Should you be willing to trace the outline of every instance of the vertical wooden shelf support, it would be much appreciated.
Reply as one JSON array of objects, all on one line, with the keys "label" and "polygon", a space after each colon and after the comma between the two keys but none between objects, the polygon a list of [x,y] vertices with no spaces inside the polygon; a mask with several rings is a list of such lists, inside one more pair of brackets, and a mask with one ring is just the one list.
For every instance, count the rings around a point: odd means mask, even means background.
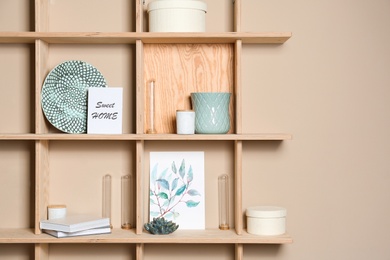
[{"label": "vertical wooden shelf support", "polygon": [[235,141],[234,147],[235,149],[235,168],[234,189],[234,197],[235,201],[234,205],[235,215],[235,228],[236,232],[238,235],[242,235],[243,231],[243,227],[242,206],[242,141]]},{"label": "vertical wooden shelf support", "polygon": [[49,245],[47,244],[35,244],[35,260],[49,260]]},{"label": "vertical wooden shelf support", "polygon": [[235,244],[235,260],[243,260],[243,244]]},{"label": "vertical wooden shelf support", "polygon": [[141,32],[143,31],[144,11],[144,4],[145,0],[136,0],[136,9],[135,13],[136,21],[136,32]]},{"label": "vertical wooden shelf support", "polygon": [[136,260],[143,260],[144,258],[144,245],[143,243],[141,244],[136,244]]},{"label": "vertical wooden shelf support", "polygon": [[142,234],[143,228],[143,190],[144,192],[143,185],[143,172],[144,154],[143,156],[144,150],[144,141],[136,141],[136,195],[136,199],[137,203],[136,210],[136,234]]},{"label": "vertical wooden shelf support", "polygon": [[[45,140],[38,141],[35,141],[35,224],[35,234],[40,234],[39,221],[46,218],[46,211],[49,199],[49,194],[48,190],[49,184],[49,141]],[[42,85],[44,80],[47,68],[48,44],[40,40],[35,40],[35,107],[35,133],[40,134],[48,132],[48,127],[45,123],[43,113],[39,110],[41,102],[40,94]],[[45,0],[35,0],[35,32],[48,32],[48,9],[49,1]],[[35,252],[35,260],[49,260],[49,244],[35,244],[34,250]]]},{"label": "vertical wooden shelf support", "polygon": [[49,7],[49,5],[48,7],[50,1],[46,0],[35,0],[35,31],[38,32],[47,32],[49,23],[48,24],[49,10],[48,12]]},{"label": "vertical wooden shelf support", "polygon": [[[234,146],[235,150],[234,155],[235,153],[235,225],[237,235],[242,235],[243,231],[242,201],[242,141],[236,141]],[[235,98],[236,102],[235,106],[236,110],[236,133],[241,135],[242,131],[242,99],[241,66],[242,42],[241,40],[237,40],[234,47],[235,53],[234,57],[235,57],[234,77],[235,85]],[[241,32],[241,0],[233,0],[234,8],[233,6],[234,30],[236,32]],[[243,260],[243,244],[235,244],[235,260]]]},{"label": "vertical wooden shelf support", "polygon": [[234,74],[235,94],[234,92],[235,98],[235,120],[236,118],[235,125],[236,133],[238,134],[242,134],[242,102],[241,69],[241,61],[242,45],[242,41],[238,39],[235,43],[234,48],[235,55],[233,56],[235,57],[234,62]]},{"label": "vertical wooden shelf support", "polygon": [[143,134],[145,129],[144,128],[144,105],[145,95],[144,74],[144,45],[142,41],[137,39],[136,44],[136,130],[137,134]]},{"label": "vertical wooden shelf support", "polygon": [[241,0],[232,0],[233,2],[234,7],[233,11],[234,25],[234,31],[236,32],[240,32],[241,30]]},{"label": "vertical wooden shelf support", "polygon": [[[143,43],[141,40],[137,40],[136,43],[136,134],[144,134],[144,98],[145,94],[143,65],[144,61],[144,52]],[[143,228],[143,199],[144,191],[143,187],[144,167],[143,168],[144,160],[144,141],[136,141],[136,234],[142,234]],[[137,32],[142,31],[143,7],[142,0],[138,0],[136,6],[136,23],[137,23],[136,27]],[[144,244],[136,244],[136,260],[143,260],[144,250]]]}]

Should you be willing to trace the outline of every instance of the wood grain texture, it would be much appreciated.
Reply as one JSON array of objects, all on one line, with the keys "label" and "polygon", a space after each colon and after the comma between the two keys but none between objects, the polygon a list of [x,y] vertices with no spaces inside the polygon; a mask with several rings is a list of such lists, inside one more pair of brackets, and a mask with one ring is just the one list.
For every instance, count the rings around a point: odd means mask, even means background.
[{"label": "wood grain texture", "polygon": [[[148,129],[150,118],[149,86],[151,81],[155,80],[155,126],[157,133],[175,133],[176,129],[175,118],[176,110],[186,110],[191,109],[190,92],[227,92],[234,93],[233,68],[233,44],[173,44],[169,45],[163,44],[144,44],[144,72],[145,104],[144,108],[145,114],[145,129]],[[234,98],[232,94],[232,98],[230,103],[231,127],[230,133],[234,132]]]}]

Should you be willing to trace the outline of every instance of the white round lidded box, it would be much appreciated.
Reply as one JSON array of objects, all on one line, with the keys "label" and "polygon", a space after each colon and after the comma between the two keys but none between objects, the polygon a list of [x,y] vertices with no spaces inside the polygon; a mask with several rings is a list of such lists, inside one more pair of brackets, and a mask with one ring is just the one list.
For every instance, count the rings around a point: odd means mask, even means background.
[{"label": "white round lidded box", "polygon": [[284,234],[286,229],[286,209],[281,207],[269,206],[256,206],[247,208],[246,212],[247,220],[247,232],[251,234],[268,236],[279,235]]},{"label": "white round lidded box", "polygon": [[156,0],[148,3],[149,25],[149,32],[205,32],[205,15],[207,11],[207,5],[205,2],[196,0]]}]

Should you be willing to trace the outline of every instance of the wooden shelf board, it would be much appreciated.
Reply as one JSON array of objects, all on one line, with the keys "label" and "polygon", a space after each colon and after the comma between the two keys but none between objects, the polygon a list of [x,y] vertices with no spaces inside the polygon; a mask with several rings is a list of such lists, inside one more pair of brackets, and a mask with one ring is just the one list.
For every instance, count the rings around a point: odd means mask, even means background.
[{"label": "wooden shelf board", "polygon": [[287,234],[276,236],[263,236],[251,235],[246,232],[242,235],[237,235],[233,230],[223,231],[217,229],[201,231],[191,230],[180,230],[168,235],[152,235],[148,233],[144,233],[140,235],[135,234],[134,229],[130,230],[114,229],[111,234],[107,234],[61,238],[56,238],[46,234],[35,235],[32,229],[0,229],[0,243],[8,244],[25,243],[110,243],[144,243],[151,244],[155,243],[174,244],[255,244],[288,244],[293,242],[292,238]]},{"label": "wooden shelf board", "polygon": [[273,141],[292,140],[292,134],[278,133],[260,133],[258,134],[219,134],[221,135],[209,134],[180,135],[174,134],[0,134],[0,140],[65,140],[63,141],[72,140],[100,140],[104,141],[127,140],[132,141],[142,140],[149,141],[147,140],[164,141],[239,141]]},{"label": "wooden shelf board", "polygon": [[0,32],[0,43],[33,43],[38,39],[42,40],[48,43],[87,44],[135,44],[136,40],[141,40],[145,43],[182,43],[186,44],[227,43],[233,43],[238,40],[242,40],[243,43],[256,44],[281,44],[287,41],[293,35],[289,32],[274,32],[264,33],[246,32],[200,33],[173,33],[125,32],[110,33],[98,32]]}]

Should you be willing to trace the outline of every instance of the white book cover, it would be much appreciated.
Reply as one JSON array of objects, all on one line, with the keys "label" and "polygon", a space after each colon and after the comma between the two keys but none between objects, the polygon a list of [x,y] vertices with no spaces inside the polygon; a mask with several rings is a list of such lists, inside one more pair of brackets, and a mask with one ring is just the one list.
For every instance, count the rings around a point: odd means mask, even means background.
[{"label": "white book cover", "polygon": [[123,88],[102,88],[97,87],[93,88],[88,88],[88,107],[87,130],[87,134],[122,134],[122,126]]},{"label": "white book cover", "polygon": [[64,232],[76,232],[95,228],[99,228],[103,227],[110,226],[110,218],[104,218],[100,217],[85,215],[74,215],[72,216],[68,216],[64,218],[59,218],[47,220],[40,221],[40,227],[41,229],[61,231]]},{"label": "white book cover", "polygon": [[65,232],[53,230],[48,230],[44,229],[43,232],[44,232],[55,237],[60,238],[66,237],[83,236],[89,235],[104,234],[111,233],[111,229],[110,226],[106,226],[108,227],[96,228],[81,231],[73,232]]},{"label": "white book cover", "polygon": [[149,200],[150,212],[149,216],[150,220],[161,217],[174,222],[179,225],[179,229],[205,229],[205,194],[204,171],[204,152],[150,152],[150,195]]}]

